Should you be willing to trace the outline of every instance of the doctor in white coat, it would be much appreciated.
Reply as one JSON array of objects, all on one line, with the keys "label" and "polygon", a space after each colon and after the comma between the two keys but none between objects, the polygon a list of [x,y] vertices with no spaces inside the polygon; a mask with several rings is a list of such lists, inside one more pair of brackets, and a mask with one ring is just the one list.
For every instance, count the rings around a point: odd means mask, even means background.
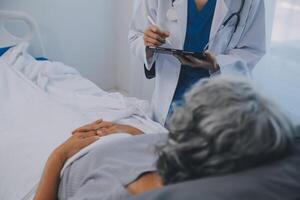
[{"label": "doctor in white coat", "polygon": [[[264,0],[138,0],[138,6],[133,16],[129,35],[129,39],[132,53],[145,63],[145,68],[150,71],[155,71],[156,82],[155,89],[152,99],[153,119],[161,124],[165,124],[173,102],[180,83],[180,75],[184,66],[184,60],[190,60],[190,66],[197,65],[197,61],[186,58],[178,59],[173,56],[160,54],[152,54],[146,50],[146,46],[160,46],[178,49],[191,50],[184,48],[189,41],[192,46],[197,43],[193,38],[189,38],[189,32],[195,32],[190,25],[199,23],[200,18],[194,19],[202,11],[202,17],[208,18],[209,14],[208,10],[213,8],[206,48],[201,50],[206,50],[207,55],[211,58],[209,67],[204,67],[208,72],[208,76],[213,76],[217,74],[251,76],[251,71],[266,52],[266,35],[265,12],[265,4]],[[193,11],[193,1],[196,2],[194,6],[200,12],[188,13]],[[208,6],[210,2],[210,8],[204,8]],[[211,1],[215,1],[214,6]],[[204,30],[200,30],[201,35]]]}]

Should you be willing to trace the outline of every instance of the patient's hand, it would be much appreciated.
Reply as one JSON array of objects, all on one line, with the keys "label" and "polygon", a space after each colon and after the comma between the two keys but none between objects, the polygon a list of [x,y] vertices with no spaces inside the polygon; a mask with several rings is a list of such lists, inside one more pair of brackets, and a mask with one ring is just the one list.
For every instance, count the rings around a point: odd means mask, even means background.
[{"label": "patient's hand", "polygon": [[89,131],[89,132],[82,133],[84,132],[77,132],[70,137],[70,138],[57,148],[55,149],[54,153],[62,159],[62,161],[65,161],[77,153],[82,149],[98,140],[99,138],[95,131]]},{"label": "patient's hand", "polygon": [[120,124],[116,124],[111,122],[107,122],[102,120],[99,120],[91,124],[86,125],[77,129],[74,132],[73,130],[73,134],[78,132],[82,132],[95,131],[98,136],[104,136],[116,133],[127,133],[133,135],[139,135],[144,133],[140,130],[134,127],[127,125]]}]

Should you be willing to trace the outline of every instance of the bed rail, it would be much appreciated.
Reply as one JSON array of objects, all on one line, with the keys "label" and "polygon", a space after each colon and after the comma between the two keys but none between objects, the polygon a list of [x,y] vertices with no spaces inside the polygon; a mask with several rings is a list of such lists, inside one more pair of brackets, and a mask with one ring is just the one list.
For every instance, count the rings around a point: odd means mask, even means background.
[{"label": "bed rail", "polygon": [[[40,46],[43,56],[45,56],[45,50],[38,25],[35,19],[31,16],[26,13],[23,12],[11,11],[0,10],[0,47],[2,47],[13,46],[23,42],[27,42],[30,43],[34,36],[35,34],[38,38],[37,39],[39,40]],[[22,38],[18,37],[9,32],[5,26],[5,22],[8,20],[13,20],[22,21],[28,26],[29,30],[26,35]]]}]

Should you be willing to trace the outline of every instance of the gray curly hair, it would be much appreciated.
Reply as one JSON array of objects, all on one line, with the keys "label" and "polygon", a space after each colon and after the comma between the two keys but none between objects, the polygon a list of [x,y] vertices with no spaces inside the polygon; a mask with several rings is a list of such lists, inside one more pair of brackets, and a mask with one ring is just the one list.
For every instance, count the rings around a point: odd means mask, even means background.
[{"label": "gray curly hair", "polygon": [[294,131],[293,125],[289,119],[271,101],[259,94],[252,84],[246,79],[219,76],[217,78],[204,80],[195,85],[191,91],[185,95],[185,106],[176,108],[173,114],[167,124],[170,134],[167,143],[158,149],[159,157],[157,164],[158,171],[162,177],[164,184],[170,184],[210,176],[223,175],[228,173],[235,172],[279,159],[287,154],[292,146]]}]

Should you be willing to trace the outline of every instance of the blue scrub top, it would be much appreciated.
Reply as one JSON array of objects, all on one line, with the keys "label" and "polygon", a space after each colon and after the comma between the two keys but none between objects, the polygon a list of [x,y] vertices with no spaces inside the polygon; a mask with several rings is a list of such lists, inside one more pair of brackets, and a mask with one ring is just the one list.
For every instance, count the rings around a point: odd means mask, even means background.
[{"label": "blue scrub top", "polygon": [[[198,52],[202,52],[205,48],[209,40],[212,22],[215,10],[216,2],[218,0],[208,0],[207,4],[199,11],[196,6],[195,0],[188,0],[188,14],[186,35],[184,47],[184,50]],[[210,75],[208,70],[196,68],[192,68],[188,66],[183,65],[181,68],[180,74],[177,86],[172,102],[169,113],[170,115],[173,111],[173,104],[180,106],[184,104],[183,97],[186,92],[196,83],[201,79],[209,77]]]}]

